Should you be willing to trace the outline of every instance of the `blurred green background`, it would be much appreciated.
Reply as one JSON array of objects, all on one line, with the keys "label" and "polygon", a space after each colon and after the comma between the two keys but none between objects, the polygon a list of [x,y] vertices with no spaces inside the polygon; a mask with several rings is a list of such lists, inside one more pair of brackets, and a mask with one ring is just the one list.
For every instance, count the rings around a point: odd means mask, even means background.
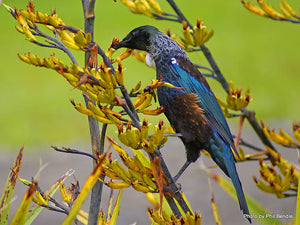
[{"label": "blurred green background", "polygon": [[[299,25],[290,23],[274,21],[257,16],[246,10],[238,0],[230,1],[208,0],[177,0],[178,5],[192,24],[196,24],[196,18],[201,18],[207,27],[215,31],[214,36],[207,44],[225,77],[229,80],[233,80],[236,86],[241,86],[245,89],[249,86],[254,100],[248,107],[255,110],[258,118],[262,118],[266,120],[283,120],[290,123],[295,119],[299,119],[300,108],[299,97],[300,74],[299,69],[299,42],[300,32]],[[18,33],[14,27],[17,23],[5,9],[0,7],[0,26],[1,32],[0,41],[1,77],[0,88],[1,103],[0,118],[0,149],[9,148],[17,148],[22,144],[28,147],[46,146],[59,143],[80,143],[89,141],[89,136],[86,117],[75,111],[73,107],[69,102],[68,97],[72,97],[78,102],[83,102],[81,95],[66,83],[60,75],[52,71],[25,64],[18,59],[17,54],[31,52],[42,57],[47,57],[55,50],[38,47],[25,40],[24,36]],[[181,24],[165,21],[159,21],[140,15],[132,14],[120,1],[106,0],[96,2],[95,40],[105,51],[110,44],[113,37],[121,39],[131,30],[138,26],[148,24],[156,26],[163,32],[170,27],[172,33],[181,34]],[[83,15],[80,1],[68,0],[61,1],[53,0],[51,1],[34,1],[36,10],[49,13],[51,9],[56,8],[57,13],[67,25],[83,28]],[[140,79],[143,85],[148,84],[155,76],[154,70],[146,67],[134,59],[128,59],[123,64],[126,68],[127,83],[130,90]],[[200,52],[190,54],[192,61],[202,65],[208,65],[205,59]],[[217,82],[210,80],[210,84],[217,95],[224,99],[225,93]],[[27,1],[21,0],[5,1],[4,3],[19,8],[25,8]],[[173,13],[172,9],[163,1],[158,1],[165,12]],[[78,62],[83,62],[83,53],[74,51]],[[56,56],[68,61],[63,53],[55,51]],[[280,1],[272,1],[273,5]]]}]

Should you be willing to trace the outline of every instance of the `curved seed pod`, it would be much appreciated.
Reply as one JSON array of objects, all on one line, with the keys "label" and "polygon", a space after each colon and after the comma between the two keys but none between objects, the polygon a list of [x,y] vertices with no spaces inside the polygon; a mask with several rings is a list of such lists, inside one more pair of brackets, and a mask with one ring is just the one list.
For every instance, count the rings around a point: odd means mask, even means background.
[{"label": "curved seed pod", "polygon": [[119,133],[118,137],[119,139],[124,145],[129,146],[129,142],[127,137],[127,133],[125,132],[121,132],[123,133]]},{"label": "curved seed pod", "polygon": [[105,113],[103,112],[102,111],[99,107],[95,106],[92,102],[88,102],[88,105],[91,111],[97,115],[103,117],[105,117]]},{"label": "curved seed pod", "polygon": [[264,0],[257,0],[258,3],[261,8],[265,13],[274,18],[284,18],[284,16],[277,12]]},{"label": "curved seed pod", "polygon": [[69,194],[68,194],[64,184],[62,183],[64,182],[60,182],[59,185],[61,195],[64,201],[64,202],[69,203],[71,203],[71,199]]},{"label": "curved seed pod", "polygon": [[137,0],[134,2],[136,7],[135,8],[135,12],[146,15],[147,16],[151,18],[153,17],[152,13],[151,12],[150,7],[146,0]]},{"label": "curved seed pod", "polygon": [[35,191],[36,198],[38,202],[38,204],[43,205],[47,205],[47,202],[44,198],[39,191]]},{"label": "curved seed pod", "polygon": [[88,109],[80,104],[75,104],[75,103],[71,98],[70,100],[71,102],[77,111],[83,114],[90,116],[92,116],[92,111]]},{"label": "curved seed pod", "polygon": [[31,60],[29,59],[28,55],[24,55],[18,54],[18,57],[24,62],[30,64],[32,64]]},{"label": "curved seed pod", "polygon": [[129,171],[128,169],[129,173],[133,176],[131,177],[134,178],[140,182],[144,182],[142,174],[141,174],[138,172],[134,170],[129,169]]},{"label": "curved seed pod", "polygon": [[133,1],[129,0],[121,0],[122,3],[126,6],[131,9],[135,9],[136,7],[135,3]]},{"label": "curved seed pod", "polygon": [[121,85],[124,85],[124,68],[123,70],[122,66],[120,62],[118,65],[118,70],[116,70],[115,74],[112,76],[115,76],[116,81]]},{"label": "curved seed pod", "polygon": [[27,25],[23,25],[23,30],[25,35],[29,40],[30,41],[37,41],[37,40],[30,30],[29,26],[26,24]]},{"label": "curved seed pod", "polygon": [[282,193],[283,192],[289,191],[288,190],[290,187],[292,180],[292,176],[293,170],[289,170],[289,172],[287,173],[282,181],[281,185],[282,189]]},{"label": "curved seed pod", "polygon": [[139,90],[141,86],[141,81],[139,81],[136,85],[131,91],[131,92],[135,92]]},{"label": "curved seed pod", "polygon": [[108,124],[112,124],[113,122],[110,120],[106,118],[98,116],[99,115],[92,114],[92,117],[98,121],[102,123]]},{"label": "curved seed pod", "polygon": [[143,174],[143,181],[150,187],[155,190],[157,189],[157,188],[156,184],[152,181],[152,178],[151,180],[148,174]]},{"label": "curved seed pod", "polygon": [[74,40],[78,46],[83,47],[84,47],[87,42],[86,41],[83,31],[79,30],[75,35]]},{"label": "curved seed pod", "polygon": [[48,22],[48,20],[49,16],[47,14],[45,15],[42,13],[38,11],[37,11],[36,15],[36,19],[41,22],[43,23]]},{"label": "curved seed pod", "polygon": [[106,176],[112,179],[117,179],[121,180],[121,179],[114,171],[109,168],[105,168],[107,169],[104,169],[105,176]]},{"label": "curved seed pod", "polygon": [[267,193],[272,193],[273,195],[276,191],[271,187],[265,183],[260,180],[259,180],[257,181],[256,182],[256,186],[263,191]]},{"label": "curved seed pod", "polygon": [[66,30],[59,30],[58,28],[57,32],[58,34],[62,39],[63,40],[64,40],[68,42],[73,43],[75,46],[76,44],[74,38],[72,37],[71,36]]},{"label": "curved seed pod", "polygon": [[244,2],[243,0],[241,1],[245,8],[254,13],[260,16],[267,16],[267,14],[261,9],[254,5],[253,5],[249,2]]},{"label": "curved seed pod", "polygon": [[160,6],[159,5],[155,0],[147,0],[148,3],[155,13],[160,14],[162,14],[163,13]]},{"label": "curved seed pod", "polygon": [[119,189],[126,188],[130,186],[130,184],[123,182],[116,182],[110,181],[107,183],[105,183],[107,186],[113,189]]},{"label": "curved seed pod", "polygon": [[130,178],[131,176],[128,171],[124,168],[116,161],[112,161],[110,165],[110,166],[115,173],[125,182],[129,184],[130,184]]},{"label": "curved seed pod", "polygon": [[202,44],[205,43],[213,36],[214,32],[215,31],[211,30],[208,32],[207,31],[202,41]]},{"label": "curved seed pod", "polygon": [[80,46],[79,46],[73,42],[68,41],[66,40],[62,40],[62,43],[68,47],[73,49],[76,50],[80,50],[81,49]]},{"label": "curved seed pod", "polygon": [[24,30],[20,27],[16,25],[15,27],[17,31],[23,34],[24,34]]},{"label": "curved seed pod", "polygon": [[287,12],[294,17],[297,17],[295,12],[292,8],[285,0],[281,0],[280,5],[284,10],[285,8],[286,13]]},{"label": "curved seed pod", "polygon": [[150,192],[150,189],[146,186],[141,185],[138,181],[138,180],[132,182],[132,187],[136,190],[140,192],[146,193]]},{"label": "curved seed pod", "polygon": [[161,107],[157,107],[156,109],[151,109],[143,110],[143,111],[142,113],[146,115],[158,115],[164,112],[165,110],[166,109],[162,106],[159,106]]},{"label": "curved seed pod", "polygon": [[279,8],[280,10],[283,14],[285,18],[290,19],[291,17],[291,15],[287,9],[286,11],[286,9],[283,5],[281,1],[279,4]]},{"label": "curved seed pod", "polygon": [[148,94],[144,97],[146,98],[140,105],[138,109],[139,111],[143,111],[143,110],[151,105],[152,97],[152,95]]},{"label": "curved seed pod", "polygon": [[293,132],[294,136],[298,143],[300,143],[300,123],[299,125],[295,119],[292,125],[293,129]]},{"label": "curved seed pod", "polygon": [[188,45],[192,45],[194,44],[192,34],[193,32],[190,27],[187,26],[187,22],[185,21],[182,22],[183,27],[182,34],[183,34],[183,38],[181,38],[181,39],[184,43]]},{"label": "curved seed pod", "polygon": [[296,146],[291,136],[287,133],[282,130],[282,128],[277,129],[279,130],[279,134],[284,138],[285,138],[288,144],[288,145],[292,146]]}]

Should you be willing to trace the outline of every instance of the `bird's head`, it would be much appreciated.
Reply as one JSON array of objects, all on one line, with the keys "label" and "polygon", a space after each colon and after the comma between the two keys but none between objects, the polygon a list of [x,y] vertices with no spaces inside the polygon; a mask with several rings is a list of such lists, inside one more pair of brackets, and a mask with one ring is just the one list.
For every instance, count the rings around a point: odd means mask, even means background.
[{"label": "bird's head", "polygon": [[160,30],[152,26],[146,25],[144,26],[143,26],[136,28],[129,33],[122,41],[112,47],[115,49],[118,49],[122,47],[147,51],[151,43],[152,37]]}]

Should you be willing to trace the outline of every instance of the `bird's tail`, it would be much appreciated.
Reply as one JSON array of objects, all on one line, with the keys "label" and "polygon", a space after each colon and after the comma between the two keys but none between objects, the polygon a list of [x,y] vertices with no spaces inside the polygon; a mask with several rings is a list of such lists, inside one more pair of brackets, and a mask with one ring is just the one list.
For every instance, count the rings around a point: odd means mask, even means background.
[{"label": "bird's tail", "polygon": [[[229,150],[225,150],[224,155],[225,156],[224,159],[228,174],[231,179],[237,194],[238,199],[240,207],[240,208],[243,212],[244,215],[249,215],[249,210],[247,204],[242,187],[242,186],[237,173],[235,163],[232,156],[231,149],[227,149]],[[249,221],[251,224],[251,219],[248,217],[246,217]]]},{"label": "bird's tail", "polygon": [[[241,210],[242,210],[244,215],[249,215],[249,210],[247,204],[242,187],[242,186],[237,173],[233,155],[230,148],[231,147],[226,144],[225,144],[221,138],[214,137],[210,142],[210,148],[209,152],[213,159],[228,177],[230,177],[235,188]],[[247,216],[246,218],[248,219],[251,224],[251,219]],[[219,143],[222,142],[224,143]]]}]

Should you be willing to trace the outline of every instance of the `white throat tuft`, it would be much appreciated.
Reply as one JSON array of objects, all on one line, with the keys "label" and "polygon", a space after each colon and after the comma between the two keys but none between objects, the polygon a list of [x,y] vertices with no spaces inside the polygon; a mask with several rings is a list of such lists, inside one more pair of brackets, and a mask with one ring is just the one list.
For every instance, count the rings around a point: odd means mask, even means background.
[{"label": "white throat tuft", "polygon": [[147,54],[146,55],[145,60],[146,64],[150,67],[154,67],[155,69],[156,65],[155,62],[152,57],[151,57],[149,53]]}]

